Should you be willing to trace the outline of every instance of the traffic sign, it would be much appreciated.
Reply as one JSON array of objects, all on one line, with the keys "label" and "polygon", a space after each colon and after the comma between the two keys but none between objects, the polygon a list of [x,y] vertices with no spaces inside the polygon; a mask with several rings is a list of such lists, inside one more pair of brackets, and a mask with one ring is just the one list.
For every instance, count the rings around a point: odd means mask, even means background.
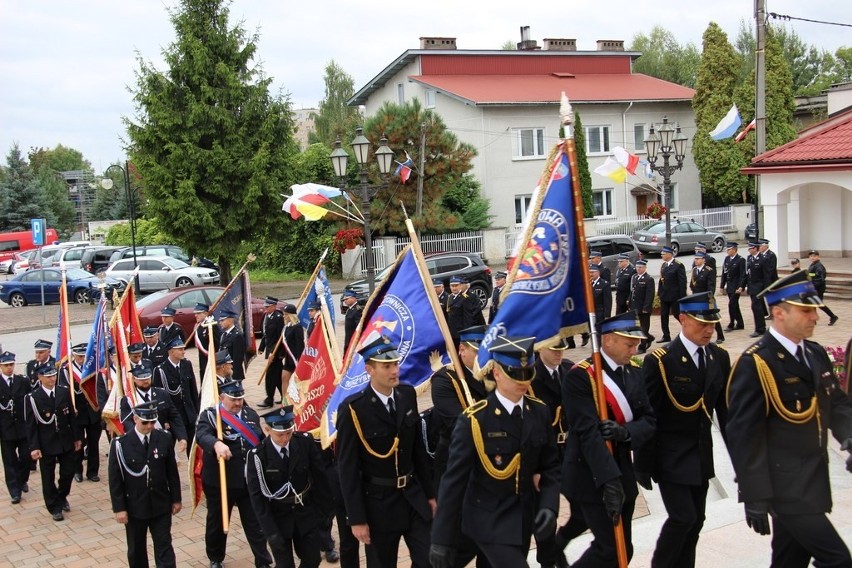
[{"label": "traffic sign", "polygon": [[45,219],[31,219],[32,234],[33,246],[45,246],[46,221]]}]

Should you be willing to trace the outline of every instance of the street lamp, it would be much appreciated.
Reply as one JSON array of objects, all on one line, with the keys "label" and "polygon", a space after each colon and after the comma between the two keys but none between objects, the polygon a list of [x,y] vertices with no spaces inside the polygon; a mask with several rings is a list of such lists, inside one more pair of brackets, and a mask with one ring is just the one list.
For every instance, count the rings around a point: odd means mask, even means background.
[{"label": "street lamp", "polygon": [[[104,172],[104,176],[100,183],[103,188],[108,190],[112,188],[114,184],[113,180],[108,176],[111,169],[116,168],[122,172],[124,181],[124,185],[128,206],[131,237],[131,241],[134,269],[138,267],[136,251],[136,226],[133,193],[131,189],[129,175],[129,163],[126,161],[124,166],[117,164],[110,165]],[[134,277],[134,284],[135,291],[139,293],[139,284],[138,277]]]},{"label": "street lamp", "polygon": [[[687,137],[682,134],[680,126],[673,127],[664,115],[662,124],[656,129],[652,124],[648,137],[644,141],[646,151],[651,170],[660,173],[663,177],[663,203],[666,208],[665,217],[665,246],[671,246],[671,175],[676,171],[682,169],[685,156]],[[663,159],[663,166],[655,165],[659,154]],[[673,155],[676,163],[670,164],[670,159]]]},{"label": "street lamp", "polygon": [[[387,186],[386,181],[377,185],[369,185],[368,164],[369,154],[372,143],[363,134],[363,128],[358,127],[356,131],[356,135],[351,143],[358,166],[359,184],[361,192],[362,210],[366,251],[367,279],[370,295],[375,289],[375,267],[370,224],[371,220],[370,201],[379,189]],[[335,142],[334,149],[330,156],[335,174],[340,180],[341,188],[345,187],[345,179],[349,155],[342,147],[339,136]],[[393,152],[387,145],[387,138],[382,134],[379,147],[374,153],[382,179],[386,180],[391,168],[393,161]]]}]

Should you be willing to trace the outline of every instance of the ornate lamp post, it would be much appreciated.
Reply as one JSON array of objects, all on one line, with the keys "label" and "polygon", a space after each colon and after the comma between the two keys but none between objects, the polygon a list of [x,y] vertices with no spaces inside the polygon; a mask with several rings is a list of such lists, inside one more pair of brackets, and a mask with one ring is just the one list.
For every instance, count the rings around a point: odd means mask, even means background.
[{"label": "ornate lamp post", "polygon": [[[372,144],[363,134],[363,128],[358,127],[356,131],[356,135],[351,144],[358,165],[359,185],[361,193],[362,209],[366,250],[366,274],[370,294],[375,290],[375,267],[370,222],[371,224],[370,201],[379,189],[387,186],[386,181],[377,185],[369,185],[368,166],[369,153]],[[349,155],[342,147],[339,136],[333,151],[330,156],[335,174],[340,180],[341,188],[345,187],[345,179]],[[378,149],[374,153],[382,179],[386,180],[391,168],[393,161],[393,152],[387,145],[387,138],[383,135]]]},{"label": "ornate lamp post", "polygon": [[[666,208],[665,217],[665,246],[671,246],[671,175],[676,171],[682,169],[685,156],[687,137],[682,134],[680,126],[673,127],[664,115],[662,123],[656,128],[652,125],[648,136],[644,141],[647,157],[652,171],[660,173],[663,177],[663,203]],[[660,155],[663,159],[663,166],[657,166],[656,161]],[[670,160],[673,155],[676,163],[670,164]]]},{"label": "ornate lamp post", "polygon": [[[131,242],[134,268],[137,268],[136,241],[136,228],[135,211],[133,193],[130,185],[129,170],[129,165],[127,160],[124,165],[116,164],[111,165],[105,170],[103,179],[99,182],[103,188],[108,190],[112,188],[114,184],[113,180],[108,176],[110,171],[115,168],[121,171],[123,175],[125,192],[128,205],[129,217],[131,236]],[[135,292],[139,292],[138,277],[134,279]]]}]

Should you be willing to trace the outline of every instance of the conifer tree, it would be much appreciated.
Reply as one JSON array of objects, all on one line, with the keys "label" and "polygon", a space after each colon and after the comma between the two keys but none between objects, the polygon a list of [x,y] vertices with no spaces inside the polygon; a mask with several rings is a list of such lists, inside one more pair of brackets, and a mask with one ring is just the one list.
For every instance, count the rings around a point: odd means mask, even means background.
[{"label": "conifer tree", "polygon": [[42,188],[34,177],[29,165],[24,159],[17,144],[13,144],[6,157],[6,166],[3,179],[0,183],[0,231],[22,231],[31,229],[31,219],[38,218],[47,218],[47,210],[44,192]]}]

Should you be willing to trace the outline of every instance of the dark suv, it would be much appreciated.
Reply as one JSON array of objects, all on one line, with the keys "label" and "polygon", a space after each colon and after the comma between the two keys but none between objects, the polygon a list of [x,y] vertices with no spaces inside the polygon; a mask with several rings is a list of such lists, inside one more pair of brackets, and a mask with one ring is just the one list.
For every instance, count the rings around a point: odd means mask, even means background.
[{"label": "dark suv", "polygon": [[[426,254],[426,263],[430,276],[443,279],[447,291],[449,288],[449,279],[453,276],[464,276],[470,281],[470,287],[468,292],[476,296],[479,300],[481,308],[485,308],[492,293],[493,286],[490,268],[483,261],[479,253],[453,252]],[[363,304],[369,296],[367,280],[358,280],[347,285],[344,289],[355,291],[359,302]],[[378,286],[391,268],[387,267],[376,274],[376,285]]]},{"label": "dark suv", "polygon": [[111,255],[117,250],[123,249],[125,247],[107,246],[94,246],[84,249],[80,258],[80,264],[81,268],[95,275],[101,269],[105,269],[109,266]]}]

